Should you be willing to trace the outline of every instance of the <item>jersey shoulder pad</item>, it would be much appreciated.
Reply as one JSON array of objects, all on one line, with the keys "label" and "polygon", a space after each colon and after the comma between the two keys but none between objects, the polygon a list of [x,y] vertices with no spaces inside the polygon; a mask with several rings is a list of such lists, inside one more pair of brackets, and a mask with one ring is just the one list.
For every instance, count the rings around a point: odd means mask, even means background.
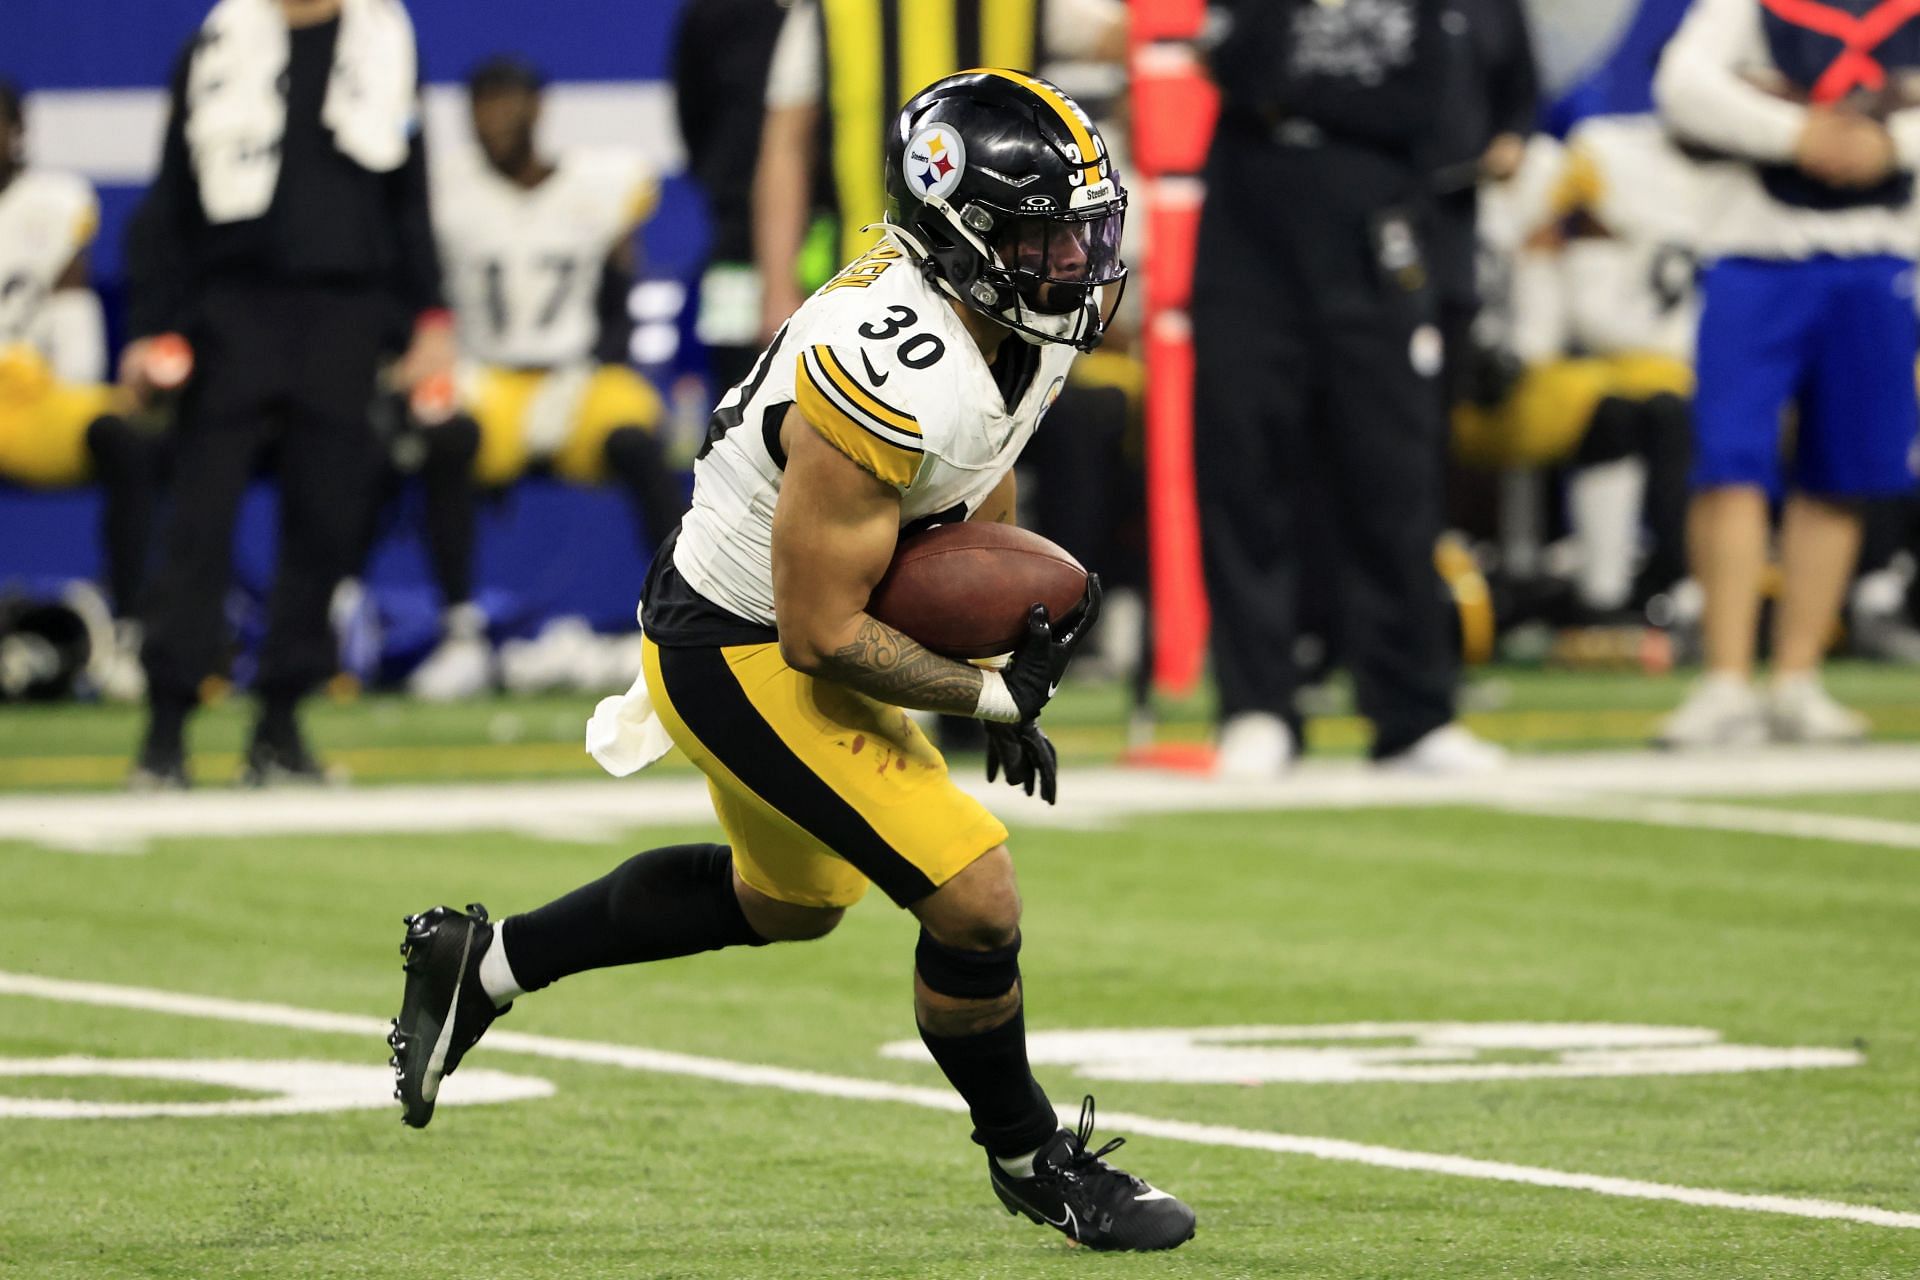
[{"label": "jersey shoulder pad", "polygon": [[1691,241],[1696,225],[1696,166],[1674,144],[1656,117],[1648,115],[1594,117],[1577,125],[1569,137],[1569,147],[1584,157],[1593,175],[1596,213],[1624,237]]},{"label": "jersey shoulder pad", "polygon": [[486,163],[475,147],[459,147],[430,152],[429,179],[433,220],[440,227],[452,227],[470,223],[489,202],[491,184]]},{"label": "jersey shoulder pad", "polygon": [[934,451],[945,416],[939,413],[927,386],[897,362],[883,344],[844,337],[829,341],[830,334],[816,333],[796,356],[795,400],[804,416],[822,437],[861,467],[902,491],[911,487],[928,453]]},{"label": "jersey shoulder pad", "polygon": [[650,218],[659,199],[659,179],[644,156],[634,150],[610,147],[578,147],[561,154],[560,166],[567,182],[598,210],[611,234],[622,235]]},{"label": "jersey shoulder pad", "polygon": [[93,187],[86,179],[76,174],[52,170],[30,170],[16,181],[29,182],[34,204],[44,211],[47,218],[70,228],[72,251],[78,253],[92,243],[99,227],[99,210],[97,197]]}]

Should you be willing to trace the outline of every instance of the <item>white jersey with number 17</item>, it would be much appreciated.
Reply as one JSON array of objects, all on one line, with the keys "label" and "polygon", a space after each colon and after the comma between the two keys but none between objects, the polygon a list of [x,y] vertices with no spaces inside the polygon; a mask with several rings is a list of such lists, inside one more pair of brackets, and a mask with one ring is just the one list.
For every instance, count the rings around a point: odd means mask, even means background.
[{"label": "white jersey with number 17", "polygon": [[[927,281],[890,235],[821,288],[790,318],[744,382],[730,391],[715,411],[707,445],[695,463],[692,506],[684,519],[672,562],[682,579],[706,600],[751,623],[774,626],[772,523],[786,461],[780,447],[780,426],[794,404],[829,444],[901,493],[901,524],[965,518],[985,500],[1008,472],[1063,386],[1076,351],[1062,344],[1035,346],[1011,334],[1002,344],[996,360],[1008,362],[999,381],[945,295]],[[1013,388],[1012,404],[1002,395],[1001,380]]]},{"label": "white jersey with number 17", "polygon": [[651,212],[658,186],[638,154],[584,149],[562,153],[552,174],[531,189],[508,180],[478,154],[455,156],[434,173],[433,209],[447,292],[454,311],[462,355],[485,364],[527,368],[549,368],[589,361],[599,334],[596,296],[603,266],[616,245]]}]

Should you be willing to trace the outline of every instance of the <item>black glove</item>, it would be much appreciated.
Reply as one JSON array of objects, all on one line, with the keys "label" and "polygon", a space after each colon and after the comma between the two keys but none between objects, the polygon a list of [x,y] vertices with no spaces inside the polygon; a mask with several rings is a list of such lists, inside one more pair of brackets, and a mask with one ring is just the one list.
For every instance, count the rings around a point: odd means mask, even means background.
[{"label": "black glove", "polygon": [[1008,784],[1023,788],[1029,796],[1034,795],[1036,782],[1042,799],[1050,805],[1056,802],[1057,757],[1054,747],[1034,719],[1017,725],[989,722],[984,723],[987,750],[986,761],[987,779],[991,784],[1003,770]]},{"label": "black glove", "polygon": [[1037,603],[1030,610],[1028,636],[1001,674],[1024,723],[1034,721],[1053,696],[1078,645],[1097,621],[1103,596],[1098,574],[1089,574],[1085,598],[1079,608],[1064,619],[1058,632],[1052,627],[1046,606]]}]

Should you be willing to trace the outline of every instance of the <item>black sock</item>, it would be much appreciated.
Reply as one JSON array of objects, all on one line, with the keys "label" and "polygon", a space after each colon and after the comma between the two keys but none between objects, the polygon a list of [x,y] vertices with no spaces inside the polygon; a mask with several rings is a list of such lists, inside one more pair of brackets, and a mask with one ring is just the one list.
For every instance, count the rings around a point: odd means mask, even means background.
[{"label": "black sock", "polygon": [[501,929],[508,960],[518,984],[526,991],[536,991],[567,975],[593,969],[672,958],[739,945],[761,945],[765,942],[750,926],[733,890],[731,852],[726,846],[699,844],[656,849],[634,856],[606,876],[533,911],[505,919]]},{"label": "black sock", "polygon": [[625,491],[647,538],[649,554],[658,549],[677,525],[686,507],[678,475],[668,461],[661,441],[653,432],[638,426],[623,426],[612,432],[605,442],[603,455],[609,470]]},{"label": "black sock", "polygon": [[255,740],[277,747],[289,747],[300,741],[296,710],[299,700],[297,695],[278,689],[265,689],[259,693],[259,711],[253,735]]},{"label": "black sock", "polygon": [[921,1026],[921,1038],[956,1091],[967,1101],[975,1128],[973,1139],[995,1157],[1016,1157],[1038,1149],[1061,1128],[1052,1105],[1031,1072],[1027,1058],[1023,1007],[1002,1025],[980,1033],[952,1037],[936,1035]]},{"label": "black sock", "polygon": [[156,763],[180,758],[184,753],[184,728],[188,717],[195,705],[194,698],[155,688],[150,694],[148,727],[142,750],[143,758]]}]

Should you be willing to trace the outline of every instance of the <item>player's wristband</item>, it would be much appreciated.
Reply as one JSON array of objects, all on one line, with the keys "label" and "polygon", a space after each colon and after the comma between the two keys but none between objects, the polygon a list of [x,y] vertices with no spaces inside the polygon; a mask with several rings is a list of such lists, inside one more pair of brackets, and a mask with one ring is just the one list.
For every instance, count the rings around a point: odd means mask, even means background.
[{"label": "player's wristband", "polygon": [[1011,724],[1020,722],[1023,718],[1002,674],[993,670],[982,670],[983,680],[979,698],[973,714],[974,718],[986,721]]}]

